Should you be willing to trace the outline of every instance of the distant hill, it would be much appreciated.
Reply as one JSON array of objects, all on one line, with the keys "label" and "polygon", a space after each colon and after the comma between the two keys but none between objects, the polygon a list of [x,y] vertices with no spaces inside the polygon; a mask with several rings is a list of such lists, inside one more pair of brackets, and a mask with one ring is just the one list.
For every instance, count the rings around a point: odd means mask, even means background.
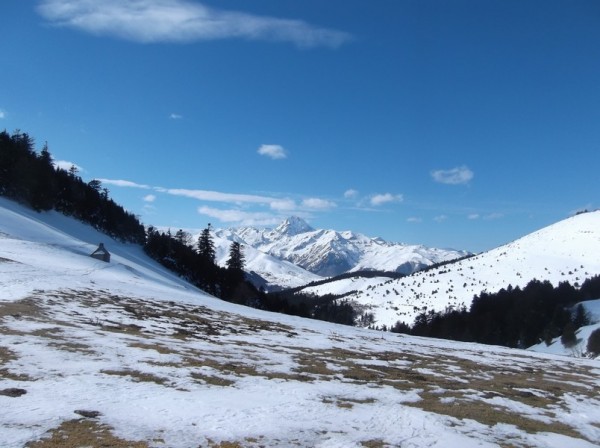
[{"label": "distant hill", "polygon": [[400,320],[410,324],[420,312],[430,310],[442,311],[449,307],[470,306],[473,297],[485,291],[496,292],[511,285],[523,287],[533,279],[550,281],[555,287],[560,282],[566,281],[575,286],[580,285],[584,280],[600,273],[600,210],[574,216],[530,234],[510,243],[484,253],[399,279],[380,278],[364,279],[346,279],[318,286],[304,288],[301,292],[319,295],[328,294],[344,294],[362,311],[373,313],[376,324],[390,326]]}]

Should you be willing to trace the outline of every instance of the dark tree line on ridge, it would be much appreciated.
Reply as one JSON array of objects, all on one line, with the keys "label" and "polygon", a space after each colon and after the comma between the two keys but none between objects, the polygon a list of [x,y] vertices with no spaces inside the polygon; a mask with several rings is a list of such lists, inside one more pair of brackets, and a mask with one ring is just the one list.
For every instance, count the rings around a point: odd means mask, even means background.
[{"label": "dark tree line on ridge", "polygon": [[98,180],[84,182],[73,167],[68,171],[55,166],[46,143],[39,154],[35,151],[33,139],[26,133],[15,131],[12,135],[3,130],[0,134],[0,194],[30,207],[39,212],[53,210],[75,218],[118,240],[142,245],[148,255],[199,288],[222,299],[262,309],[352,325],[355,317],[351,306],[332,297],[317,298],[297,295],[293,297],[284,293],[267,293],[258,289],[245,279],[243,247],[237,242],[232,243],[226,269],[215,263],[215,250],[210,231],[210,224],[201,234],[195,247],[189,244],[181,230],[174,235],[169,232],[161,232],[151,226],[147,230],[137,217],[114,202]]},{"label": "dark tree line on ridge", "polygon": [[531,280],[523,289],[510,286],[495,293],[482,293],[474,298],[469,310],[464,307],[459,309],[449,308],[442,312],[429,311],[419,314],[411,327],[401,322],[392,327],[391,331],[460,341],[499,345],[516,348],[525,348],[544,341],[548,344],[555,338],[560,336],[563,343],[567,346],[576,344],[575,330],[589,323],[582,305],[572,310],[575,303],[600,298],[600,276],[595,276],[583,282],[580,288],[576,288],[567,282],[561,282],[556,288],[548,281]]},{"label": "dark tree line on ridge", "polygon": [[69,172],[54,166],[46,144],[38,155],[35,151],[33,139],[26,133],[16,132],[10,135],[4,130],[0,135],[0,194],[27,205],[38,211],[56,210],[66,215],[72,216],[119,240],[142,244],[145,239],[145,229],[136,217],[108,197],[108,191],[101,188],[100,182],[96,180],[86,183],[77,175],[77,171],[73,167]]}]

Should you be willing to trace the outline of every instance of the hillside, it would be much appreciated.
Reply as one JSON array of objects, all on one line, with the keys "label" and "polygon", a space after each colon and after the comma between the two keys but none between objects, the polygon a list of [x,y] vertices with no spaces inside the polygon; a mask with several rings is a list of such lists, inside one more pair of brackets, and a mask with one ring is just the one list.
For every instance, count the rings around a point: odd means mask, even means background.
[{"label": "hillside", "polygon": [[410,324],[420,312],[430,310],[442,311],[448,307],[469,306],[474,296],[484,291],[495,292],[510,285],[523,287],[532,279],[547,280],[556,286],[559,282],[567,281],[576,286],[587,278],[600,274],[600,210],[571,217],[505,245],[482,254],[396,280],[384,279],[353,280],[348,279],[315,287],[307,287],[302,291],[319,295],[330,293],[342,294],[355,291],[346,297],[360,308],[374,314],[376,324],[390,326],[399,320]]},{"label": "hillside", "polygon": [[[73,446],[151,447],[302,446],[354,447],[368,446],[459,447],[529,446],[540,447],[593,447],[600,438],[600,401],[596,392],[600,384],[598,362],[501,348],[386,334],[263,312],[214,299],[176,278],[145,256],[137,246],[116,243],[81,223],[52,212],[36,213],[0,198],[0,283],[3,292],[0,302],[0,446],[38,448]],[[110,264],[87,256],[103,240],[114,256]]]}]

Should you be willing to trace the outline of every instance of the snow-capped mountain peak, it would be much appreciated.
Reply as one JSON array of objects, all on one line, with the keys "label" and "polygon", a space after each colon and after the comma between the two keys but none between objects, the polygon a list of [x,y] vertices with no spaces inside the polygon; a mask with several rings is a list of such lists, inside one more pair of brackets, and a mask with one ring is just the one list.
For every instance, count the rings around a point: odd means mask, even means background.
[{"label": "snow-capped mountain peak", "polygon": [[285,220],[278,226],[273,230],[273,233],[282,236],[293,236],[313,231],[314,230],[306,221],[299,217],[295,216],[291,216]]},{"label": "snow-capped mountain peak", "polygon": [[[313,276],[335,276],[351,271],[373,270],[386,271],[394,271],[408,275],[418,269],[440,262],[465,256],[467,252],[429,248],[421,246],[387,242],[380,238],[373,238],[349,230],[340,232],[334,230],[314,229],[304,220],[296,216],[291,216],[274,229],[261,229],[250,227],[230,229],[226,232],[216,230],[216,234],[231,240],[233,234],[258,251],[295,265],[307,271]],[[272,273],[264,272],[257,266],[253,266],[262,277],[270,276],[273,281]],[[287,280],[280,284],[290,285]],[[306,284],[314,279],[306,280]]]}]

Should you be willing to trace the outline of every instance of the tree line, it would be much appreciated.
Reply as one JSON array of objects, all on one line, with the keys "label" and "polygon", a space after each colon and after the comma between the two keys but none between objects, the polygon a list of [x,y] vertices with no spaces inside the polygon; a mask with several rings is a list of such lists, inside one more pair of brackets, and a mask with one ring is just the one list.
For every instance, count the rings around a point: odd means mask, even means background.
[{"label": "tree line", "polygon": [[56,210],[66,215],[72,216],[119,240],[143,244],[145,237],[145,228],[135,216],[109,198],[107,190],[102,188],[100,182],[96,180],[86,183],[77,174],[75,167],[68,171],[55,167],[46,143],[39,154],[34,150],[34,141],[28,134],[17,131],[10,136],[5,130],[0,135],[0,194],[27,205],[37,211]]},{"label": "tree line", "polygon": [[215,261],[215,248],[211,234],[210,224],[201,233],[196,243],[191,245],[182,229],[173,235],[170,231],[162,232],[150,225],[147,229],[134,214],[128,212],[109,197],[109,191],[96,179],[84,183],[74,166],[67,171],[55,165],[46,143],[38,154],[34,147],[34,140],[26,133],[15,131],[12,135],[3,130],[0,134],[0,194],[23,204],[39,212],[53,210],[75,218],[118,240],[142,245],[148,255],[192,284],[221,299],[266,310],[353,325],[354,313],[350,305],[332,296],[321,298],[281,293],[267,293],[257,288],[246,279],[243,246],[238,242],[232,242],[226,267],[219,267]]},{"label": "tree line", "polygon": [[450,307],[440,312],[430,311],[419,314],[411,326],[399,321],[389,330],[414,335],[506,346],[516,348],[525,348],[544,341],[548,344],[555,338],[560,337],[566,347],[576,342],[575,330],[589,323],[585,311],[581,305],[572,310],[576,303],[600,297],[600,276],[595,276],[583,282],[580,288],[576,288],[567,282],[561,282],[556,288],[548,281],[532,280],[523,288],[509,286],[495,293],[483,292],[474,298],[468,311],[465,306],[458,309]]}]

